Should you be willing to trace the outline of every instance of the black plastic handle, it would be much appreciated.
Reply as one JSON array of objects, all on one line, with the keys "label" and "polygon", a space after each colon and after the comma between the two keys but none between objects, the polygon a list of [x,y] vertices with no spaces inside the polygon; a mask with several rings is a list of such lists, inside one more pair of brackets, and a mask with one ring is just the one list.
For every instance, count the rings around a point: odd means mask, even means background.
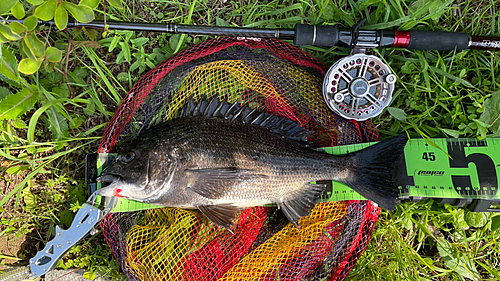
[{"label": "black plastic handle", "polygon": [[410,41],[406,49],[421,50],[463,50],[468,49],[470,42],[470,36],[465,33],[446,32],[436,31],[410,30]]},{"label": "black plastic handle", "polygon": [[324,46],[336,46],[339,40],[339,31],[338,27],[334,26],[317,26],[301,24],[296,24],[295,27],[294,45],[297,46],[305,45]]},{"label": "black plastic handle", "polygon": [[355,46],[368,48],[379,47],[401,47],[416,50],[463,50],[468,49],[471,43],[471,39],[470,34],[449,32],[414,30],[398,32],[379,31],[366,31],[360,30],[356,32],[345,30],[340,30],[335,26],[317,26],[301,24],[297,24],[295,27],[294,45],[298,46],[303,45],[326,46],[333,47],[331,46],[353,47]]}]

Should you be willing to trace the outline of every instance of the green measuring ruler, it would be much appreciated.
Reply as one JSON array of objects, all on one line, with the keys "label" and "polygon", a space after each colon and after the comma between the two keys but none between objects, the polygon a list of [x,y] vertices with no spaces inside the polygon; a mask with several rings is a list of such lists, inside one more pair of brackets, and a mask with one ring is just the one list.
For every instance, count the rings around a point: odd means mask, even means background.
[{"label": "green measuring ruler", "polygon": [[[434,198],[439,199],[444,203],[454,204],[460,206],[471,205],[473,211],[498,211],[490,208],[491,203],[500,202],[500,194],[498,194],[500,169],[500,138],[489,138],[482,140],[461,138],[455,139],[440,138],[431,140],[435,146],[422,139],[415,139],[409,140],[405,147],[403,155],[396,168],[394,182],[399,191],[400,199],[416,201],[427,198]],[[320,181],[327,186],[320,201],[366,200],[363,196],[342,183],[334,181]],[[100,188],[100,183],[95,183],[95,179],[110,161],[114,161],[115,154],[88,154],[86,168],[86,182],[94,189]],[[153,208],[157,208],[157,206],[120,198],[113,212],[133,211]],[[325,152],[336,155],[343,155],[360,150],[376,143],[375,142],[342,146],[322,148]]]}]

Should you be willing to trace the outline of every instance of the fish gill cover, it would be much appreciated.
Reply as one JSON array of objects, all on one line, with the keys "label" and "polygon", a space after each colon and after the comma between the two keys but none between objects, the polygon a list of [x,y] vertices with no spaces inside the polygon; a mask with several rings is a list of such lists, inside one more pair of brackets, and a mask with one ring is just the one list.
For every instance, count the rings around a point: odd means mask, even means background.
[{"label": "fish gill cover", "polygon": [[[301,229],[296,229],[276,208],[256,207],[242,211],[235,223],[234,234],[211,223],[199,211],[168,208],[122,213],[111,213],[100,223],[108,243],[123,270],[131,280],[343,280],[366,247],[380,210],[367,201],[317,203],[311,215],[300,220]],[[322,99],[321,88],[326,66],[315,58],[297,48],[277,40],[221,38],[201,43],[172,56],[140,79],[125,98],[107,126],[99,147],[99,153],[112,152],[137,137],[139,133],[160,122],[176,118],[179,110],[191,99],[219,97],[293,120],[311,132],[310,140],[324,146],[340,145],[379,140],[371,122],[354,122],[343,119],[329,110]]]}]

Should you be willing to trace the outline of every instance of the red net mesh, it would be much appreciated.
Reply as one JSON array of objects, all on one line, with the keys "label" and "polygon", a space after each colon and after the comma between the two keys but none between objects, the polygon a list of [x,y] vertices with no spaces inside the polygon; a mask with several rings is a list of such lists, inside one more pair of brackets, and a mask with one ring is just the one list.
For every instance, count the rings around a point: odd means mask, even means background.
[{"label": "red net mesh", "polygon": [[[276,208],[255,207],[243,211],[236,223],[234,234],[215,226],[197,211],[165,208],[108,215],[101,225],[108,243],[124,272],[132,280],[343,280],[366,247],[380,210],[366,200],[318,203],[310,216],[300,220],[301,229],[294,228]],[[107,126],[99,148],[99,153],[112,152],[114,148],[137,137],[139,133],[160,122],[176,117],[177,111],[192,97],[218,97],[240,102],[295,121],[312,132],[311,140],[329,146],[379,140],[372,123],[347,121],[328,110],[321,95],[321,83],[327,67],[309,54],[280,41],[264,39],[258,40],[223,38],[202,43],[173,56],[149,72],[134,85]]]}]

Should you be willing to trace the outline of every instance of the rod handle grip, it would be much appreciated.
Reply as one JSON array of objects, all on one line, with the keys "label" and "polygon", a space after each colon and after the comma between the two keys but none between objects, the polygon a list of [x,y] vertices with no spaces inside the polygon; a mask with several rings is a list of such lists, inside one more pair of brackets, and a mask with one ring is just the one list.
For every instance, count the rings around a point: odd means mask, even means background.
[{"label": "rod handle grip", "polygon": [[437,31],[410,30],[410,40],[407,49],[418,50],[463,50],[468,49],[470,42],[470,37],[468,34],[464,33],[447,32]]},{"label": "rod handle grip", "polygon": [[305,45],[322,46],[336,46],[339,40],[339,31],[338,27],[334,26],[323,26],[315,25],[317,26],[302,24],[296,24],[295,27],[294,45],[297,46]]}]

